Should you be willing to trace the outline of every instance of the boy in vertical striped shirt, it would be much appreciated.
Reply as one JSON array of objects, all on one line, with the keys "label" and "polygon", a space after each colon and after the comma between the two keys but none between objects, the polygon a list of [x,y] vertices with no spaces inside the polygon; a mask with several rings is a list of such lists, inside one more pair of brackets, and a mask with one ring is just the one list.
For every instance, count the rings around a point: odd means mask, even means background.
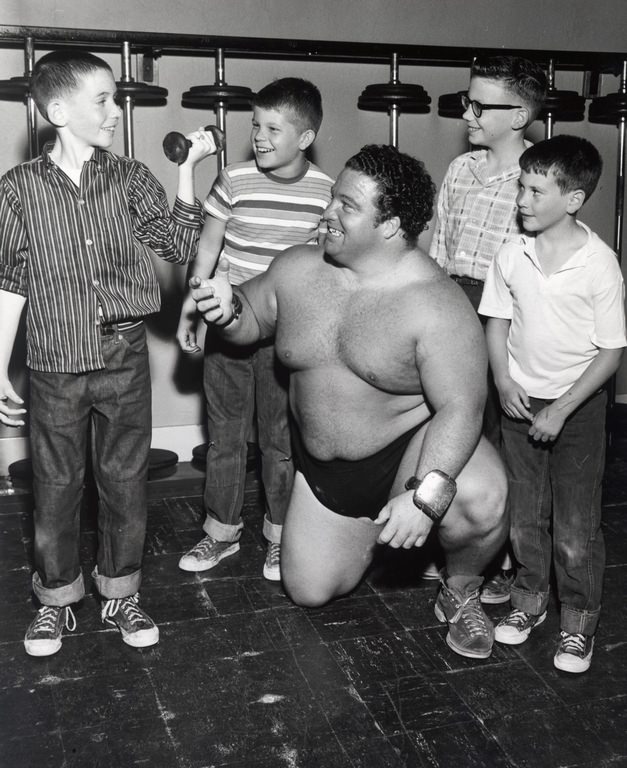
[{"label": "boy in vertical striped shirt", "polygon": [[194,135],[187,162],[179,167],[178,195],[171,213],[163,187],[142,163],[109,152],[120,116],[113,73],[105,61],[81,50],[60,50],[42,57],[34,67],[31,89],[40,112],[55,128],[56,138],[37,158],[11,169],[0,181],[0,424],[22,427],[25,408],[9,379],[8,367],[21,313],[27,305],[27,364],[30,370],[30,443],[33,472],[34,516],[34,559],[33,590],[42,605],[23,638],[26,652],[34,656],[48,656],[61,649],[63,629],[76,627],[71,606],[85,595],[79,552],[79,521],[88,446],[91,441],[93,471],[98,490],[98,554],[93,579],[103,600],[102,620],[119,628],[125,643],[138,648],[158,642],[159,629],[138,603],[147,510],[146,484],[151,433],[151,388],[143,316],[158,311],[161,297],[150,253],[172,263],[187,263],[195,254],[202,213],[193,191],[193,167],[216,147],[209,135]]},{"label": "boy in vertical striped shirt", "polygon": [[[275,256],[290,246],[318,242],[320,217],[331,199],[332,180],[305,157],[307,149],[312,145],[323,118],[320,91],[310,82],[297,78],[282,78],[262,88],[255,97],[251,139],[255,160],[231,164],[220,173],[203,206],[208,214],[200,238],[198,255],[191,272],[192,278],[210,278],[221,255],[228,265],[231,283],[237,285],[265,271]],[[238,551],[243,524],[241,517],[245,484],[247,436],[252,417],[256,414],[266,505],[263,532],[267,545],[263,574],[268,580],[280,581],[280,539],[293,479],[287,403],[287,374],[275,358],[273,343],[264,342],[244,348],[232,346],[209,328],[205,342],[204,379],[209,435],[204,501],[206,515],[203,539],[180,559],[179,566],[184,571],[202,571],[212,568],[222,559]],[[189,294],[184,302],[176,338],[185,352],[199,351],[196,338],[197,314],[195,303]]]}]

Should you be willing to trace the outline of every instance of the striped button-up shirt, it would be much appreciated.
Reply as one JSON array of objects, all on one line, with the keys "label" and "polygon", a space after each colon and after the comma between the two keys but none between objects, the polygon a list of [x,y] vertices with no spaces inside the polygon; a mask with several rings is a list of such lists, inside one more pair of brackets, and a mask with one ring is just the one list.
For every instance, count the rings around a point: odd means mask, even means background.
[{"label": "striped button-up shirt", "polygon": [[235,286],[266,270],[274,257],[290,246],[317,242],[321,216],[330,201],[333,180],[310,162],[298,178],[286,179],[259,170],[253,160],[230,165],[221,172],[205,202],[205,209],[209,214],[226,223],[226,228],[222,253],[230,263],[230,279]]},{"label": "striped button-up shirt", "polygon": [[11,169],[0,181],[0,289],[27,297],[27,364],[35,370],[76,373],[104,368],[99,324],[140,318],[160,309],[159,288],[150,252],[172,263],[186,263],[195,257],[202,215],[200,202],[190,206],[177,198],[171,214],[163,187],[142,163],[96,148],[91,159],[84,164],[78,186],[49,158],[50,144],[40,157]]},{"label": "striped button-up shirt", "polygon": [[487,150],[476,150],[459,156],[449,166],[439,193],[437,207],[437,224],[430,247],[430,255],[450,274],[484,281],[490,264],[503,244],[521,232],[517,219],[516,201],[520,168],[517,163],[496,176],[487,176]]}]

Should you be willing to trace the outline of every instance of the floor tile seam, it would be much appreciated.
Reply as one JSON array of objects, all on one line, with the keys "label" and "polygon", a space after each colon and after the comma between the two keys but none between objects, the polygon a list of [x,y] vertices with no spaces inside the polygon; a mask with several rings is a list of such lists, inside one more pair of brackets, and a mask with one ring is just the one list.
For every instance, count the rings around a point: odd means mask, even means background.
[{"label": "floor tile seam", "polygon": [[155,683],[154,677],[150,668],[147,669],[149,683],[153,690],[159,714],[159,718],[163,723],[164,728],[170,743],[174,751],[177,761],[180,759],[181,753],[181,746],[175,737],[169,724],[167,715],[169,714],[176,718],[176,714],[171,713],[164,707],[159,695],[158,687]]},{"label": "floor tile seam", "polygon": [[463,674],[463,673],[475,671],[483,669],[489,669],[491,670],[503,667],[507,667],[512,664],[522,664],[526,663],[524,659],[520,657],[499,661],[495,661],[485,665],[480,664],[470,667],[470,666],[462,668],[454,668],[443,670],[443,674],[450,675]]},{"label": "floor tile seam", "polygon": [[[483,720],[480,716],[476,716],[475,721],[479,726],[484,735],[492,741],[508,764],[508,768],[518,768],[518,764],[512,762],[510,757],[504,750],[494,733],[487,728]],[[410,738],[415,735],[431,733],[435,731],[447,732],[450,728],[450,724],[444,725],[446,726],[439,725],[429,728],[413,729],[409,729],[408,732]]]},{"label": "floor tile seam", "polygon": [[[359,768],[359,764],[355,763],[344,749],[341,739],[329,718],[326,710],[316,694],[302,668],[296,655],[292,653],[293,660],[307,687],[312,699],[315,703],[316,707],[329,727],[329,729],[344,754],[354,768]],[[354,687],[351,685],[341,687],[342,690],[346,690],[350,687],[353,688],[354,692],[358,699],[367,710],[371,714],[367,705]],[[373,716],[371,715],[377,729],[381,731],[380,727]],[[326,643],[322,642],[323,647],[329,645]],[[326,688],[326,692],[335,688]]]},{"label": "floor tile seam", "polygon": [[[597,744],[600,750],[609,745],[602,741],[593,730],[588,727],[585,722],[581,724],[587,738],[592,737]],[[580,763],[560,763],[559,768],[577,768],[577,766],[590,766],[590,761]],[[519,717],[529,714],[540,714],[548,710],[542,709],[528,710],[523,713],[514,715],[511,714],[507,717]],[[497,742],[506,755],[509,760],[513,759],[509,753],[505,744],[501,744],[497,733],[493,733],[494,737]],[[496,715],[490,718],[486,718],[486,728],[490,729],[488,723],[491,721],[497,721],[502,724],[503,719],[503,715]],[[565,705],[563,715],[567,718],[572,718],[572,708]],[[514,763],[514,768],[518,768],[519,763]],[[529,764],[524,763],[524,768]],[[552,722],[548,718],[546,722]],[[599,768],[603,765],[599,763]],[[511,749],[515,749],[514,745]],[[554,768],[552,766],[547,768]]]},{"label": "floor tile seam", "polygon": [[[324,645],[328,647],[338,665],[344,671],[338,660],[338,655],[335,646],[339,646],[340,644],[357,640],[364,640],[369,638],[393,635],[399,634],[394,631],[389,631],[376,635],[364,635],[356,637],[334,640],[324,641]],[[435,667],[428,670],[416,668],[410,660],[409,664],[411,665],[413,674],[404,676],[401,678],[419,676],[422,679],[439,677],[445,672]],[[402,630],[403,633],[409,634],[409,630]],[[429,658],[421,657],[422,662]],[[421,653],[420,648],[418,645],[418,652]],[[332,651],[331,647],[335,648]]]}]

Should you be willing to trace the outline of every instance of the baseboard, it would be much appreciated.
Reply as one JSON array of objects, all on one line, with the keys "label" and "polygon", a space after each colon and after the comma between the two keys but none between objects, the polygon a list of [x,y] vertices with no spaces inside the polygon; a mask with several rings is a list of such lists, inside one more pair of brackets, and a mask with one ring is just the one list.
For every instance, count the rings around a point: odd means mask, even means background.
[{"label": "baseboard", "polygon": [[[206,441],[206,431],[203,425],[186,425],[184,426],[177,426],[155,427],[152,432],[152,447],[170,450],[176,452],[180,462],[189,462],[192,458],[192,449],[197,445]],[[29,439],[25,437],[8,437],[0,439],[0,477],[8,475],[8,468],[11,463],[29,457]]]}]

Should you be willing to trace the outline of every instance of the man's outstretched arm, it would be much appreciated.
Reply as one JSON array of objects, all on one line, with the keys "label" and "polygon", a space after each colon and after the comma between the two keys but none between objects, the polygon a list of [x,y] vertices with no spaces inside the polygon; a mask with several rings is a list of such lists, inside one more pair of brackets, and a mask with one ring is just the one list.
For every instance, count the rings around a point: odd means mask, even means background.
[{"label": "man's outstretched arm", "polygon": [[276,298],[271,266],[267,272],[248,281],[234,289],[229,280],[229,263],[224,257],[219,263],[214,278],[209,280],[196,278],[190,279],[191,294],[205,322],[218,330],[224,338],[237,345],[247,345],[273,335],[276,325]]}]

